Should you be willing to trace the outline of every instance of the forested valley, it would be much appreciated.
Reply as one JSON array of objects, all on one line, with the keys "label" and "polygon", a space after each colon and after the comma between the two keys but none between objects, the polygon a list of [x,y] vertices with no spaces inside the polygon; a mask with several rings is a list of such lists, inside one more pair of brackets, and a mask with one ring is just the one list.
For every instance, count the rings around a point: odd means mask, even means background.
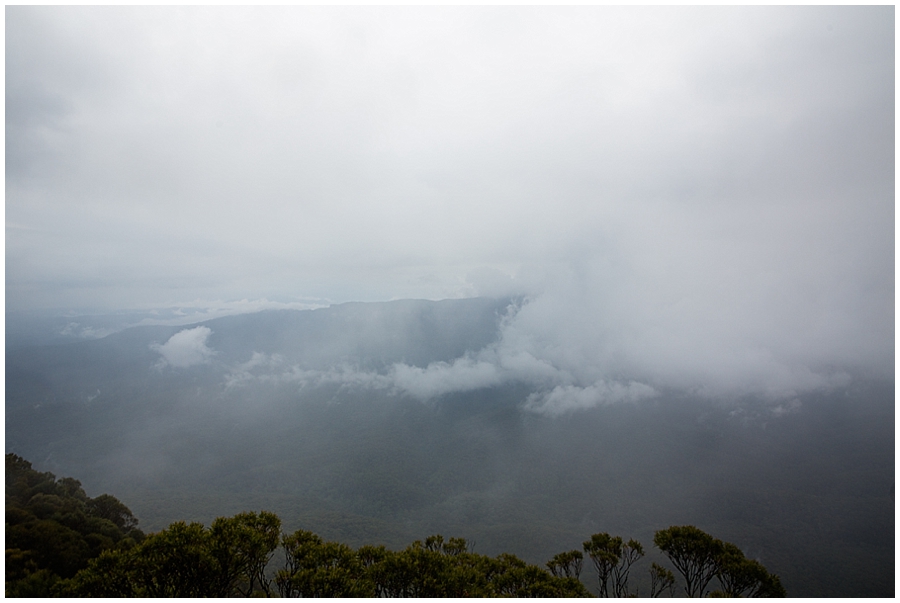
[{"label": "forested valley", "polygon": [[[82,316],[39,333],[8,322],[6,373],[6,451],[32,462],[38,471],[77,477],[80,483],[55,481],[26,513],[27,499],[11,505],[7,467],[7,548],[36,553],[7,553],[7,577],[24,589],[53,589],[51,574],[68,581],[93,558],[128,574],[140,571],[129,560],[144,542],[195,541],[197,556],[221,534],[246,532],[266,511],[279,520],[278,537],[302,535],[295,545],[365,565],[359,551],[432,561],[452,573],[481,564],[502,575],[533,572],[549,590],[575,571],[576,555],[557,560],[558,577],[545,564],[564,552],[583,554],[580,581],[588,594],[599,594],[602,575],[583,546],[595,535],[609,534],[620,563],[641,543],[644,554],[628,572],[628,592],[649,596],[666,580],[662,568],[676,576],[675,594],[686,594],[686,582],[654,538],[669,526],[693,526],[775,575],[790,596],[892,596],[894,591],[894,383],[858,375],[845,384],[774,401],[754,396],[720,400],[694,392],[660,389],[655,396],[550,414],[530,408],[534,384],[512,381],[444,392],[441,380],[429,380],[431,396],[395,386],[407,374],[425,383],[433,371],[492,346],[511,300],[469,299],[345,305],[310,311],[270,311],[173,326],[160,325],[125,328],[102,338],[80,340],[71,334],[93,324]],[[74,563],[42,566],[39,547],[12,545],[11,525],[64,538]],[[291,557],[279,541],[269,566],[269,593],[280,594],[276,578]],[[200,356],[177,356],[173,344],[191,334],[204,337],[185,349]],[[118,516],[100,510],[100,501],[124,501]],[[60,491],[70,492],[78,501],[67,511]],[[731,588],[713,577],[705,592]],[[42,523],[55,515],[70,518],[55,527]],[[508,588],[487,580],[479,592]],[[480,366],[474,361],[457,365],[473,373]],[[606,591],[615,594],[617,581],[608,576]],[[132,517],[149,536],[139,537]],[[257,574],[252,589],[265,589]],[[249,578],[234,588],[250,589]]]}]

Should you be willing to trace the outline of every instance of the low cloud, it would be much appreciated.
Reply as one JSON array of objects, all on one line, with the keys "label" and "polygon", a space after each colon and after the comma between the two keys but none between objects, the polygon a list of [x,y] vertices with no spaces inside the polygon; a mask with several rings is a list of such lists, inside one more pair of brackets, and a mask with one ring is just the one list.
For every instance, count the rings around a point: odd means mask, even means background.
[{"label": "low cloud", "polygon": [[161,368],[167,366],[175,368],[183,368],[208,363],[216,352],[207,346],[206,342],[212,331],[207,327],[202,326],[191,329],[185,329],[174,335],[164,344],[151,344],[150,348],[162,356],[157,366]]},{"label": "low cloud", "polygon": [[642,383],[604,380],[584,385],[570,371],[562,370],[522,349],[510,346],[510,341],[502,341],[448,362],[442,361],[430,363],[425,368],[397,362],[384,373],[361,371],[351,366],[335,366],[326,370],[306,369],[298,365],[288,366],[284,357],[254,352],[248,361],[237,366],[225,376],[225,385],[229,388],[266,383],[294,384],[302,388],[335,385],[350,389],[370,389],[387,390],[425,402],[448,394],[461,393],[516,383],[530,384],[536,392],[526,399],[523,407],[527,410],[552,416],[605,404],[639,401],[656,395],[656,389]]},{"label": "low cloud", "polygon": [[628,402],[635,402],[656,396],[657,392],[651,387],[641,383],[634,382],[622,383],[601,381],[587,387],[570,386],[557,386],[550,392],[530,394],[524,408],[539,413],[553,416],[557,416],[568,412],[586,409],[601,405]]},{"label": "low cloud", "polygon": [[227,388],[233,388],[265,383],[274,384],[292,384],[303,388],[327,385],[338,385],[342,387],[354,389],[384,389],[394,387],[391,377],[373,372],[360,371],[350,366],[335,366],[327,370],[305,369],[297,365],[288,365],[286,359],[278,354],[266,354],[254,351],[250,360],[239,365],[225,375],[225,384]]},{"label": "low cloud", "polygon": [[77,322],[71,322],[58,334],[66,336],[72,336],[85,339],[97,339],[105,337],[115,332],[114,329],[103,328],[88,326],[84,326]]},{"label": "low cloud", "polygon": [[[728,296],[713,294],[696,302],[708,312],[684,312],[680,321],[668,321],[666,306],[621,287],[604,287],[586,266],[576,278],[561,271],[544,292],[512,302],[500,323],[495,343],[450,360],[432,362],[424,367],[399,362],[380,372],[362,371],[350,364],[320,370],[294,364],[281,356],[255,353],[249,360],[233,369],[225,378],[228,388],[254,383],[292,383],[301,388],[335,384],[345,388],[386,390],[425,402],[442,396],[514,384],[526,384],[533,393],[522,401],[525,410],[551,416],[609,404],[630,403],[652,398],[665,391],[678,391],[709,399],[736,402],[750,398],[765,402],[779,416],[793,409],[787,402],[806,393],[846,386],[852,381],[850,370],[841,370],[809,348],[795,345],[791,336],[774,337],[758,329],[753,333],[730,308]],[[722,302],[716,314],[714,302]]]},{"label": "low cloud", "polygon": [[401,364],[394,365],[390,373],[390,378],[397,389],[419,399],[428,399],[453,392],[465,392],[500,385],[504,380],[503,374],[496,364],[463,356],[452,363],[441,362],[433,363],[426,368],[422,368]]},{"label": "low cloud", "polygon": [[794,399],[786,402],[771,409],[772,414],[776,417],[780,417],[787,414],[793,414],[798,413],[802,405],[801,401],[798,399]]},{"label": "low cloud", "polygon": [[285,358],[278,354],[272,354],[270,355],[254,351],[251,356],[250,360],[239,365],[226,374],[225,379],[226,388],[230,388],[242,385],[257,380],[271,380],[269,374],[276,370],[281,368],[285,363]]}]

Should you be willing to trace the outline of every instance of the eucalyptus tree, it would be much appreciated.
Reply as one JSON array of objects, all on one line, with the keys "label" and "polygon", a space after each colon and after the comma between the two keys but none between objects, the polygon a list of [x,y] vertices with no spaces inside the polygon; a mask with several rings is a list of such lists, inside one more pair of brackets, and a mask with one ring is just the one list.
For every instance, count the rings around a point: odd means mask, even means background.
[{"label": "eucalyptus tree", "polygon": [[659,597],[664,592],[668,592],[669,597],[674,596],[675,580],[674,574],[670,571],[654,562],[651,566],[650,572],[651,576],[651,588],[650,597],[653,598]]},{"label": "eucalyptus tree", "polygon": [[654,543],[669,559],[684,579],[684,588],[688,597],[702,596],[709,583],[720,571],[723,548],[723,543],[694,526],[674,526],[655,532]]},{"label": "eucalyptus tree", "polygon": [[783,597],[787,595],[777,575],[770,574],[758,561],[746,558],[744,554],[736,545],[725,542],[722,548],[717,576],[722,586],[722,593],[730,597]]},{"label": "eucalyptus tree", "polygon": [[576,550],[560,553],[554,556],[551,560],[546,563],[547,567],[554,576],[560,578],[572,578],[579,579],[583,564],[583,552]]},{"label": "eucalyptus tree", "polygon": [[598,573],[599,595],[603,597],[609,597],[608,583],[614,568],[618,565],[622,550],[622,538],[610,536],[607,532],[591,535],[591,539],[583,543],[584,550],[592,561]]},{"label": "eucalyptus tree", "polygon": [[612,587],[612,596],[625,597],[629,595],[627,586],[631,565],[644,556],[643,546],[637,541],[632,539],[625,543],[621,537],[611,536],[607,533],[593,534],[590,540],[583,542],[583,549],[591,559],[598,573],[599,589],[600,596],[606,597],[610,596],[610,583]]}]

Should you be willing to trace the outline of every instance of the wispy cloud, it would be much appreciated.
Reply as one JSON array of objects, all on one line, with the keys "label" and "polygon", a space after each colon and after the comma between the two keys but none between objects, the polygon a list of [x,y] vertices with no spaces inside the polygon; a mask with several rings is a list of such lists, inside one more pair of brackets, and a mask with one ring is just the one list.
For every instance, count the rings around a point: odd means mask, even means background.
[{"label": "wispy cloud", "polygon": [[114,332],[116,329],[104,328],[100,328],[84,325],[77,322],[70,322],[58,334],[68,336],[72,336],[85,339],[96,339],[104,337]]}]

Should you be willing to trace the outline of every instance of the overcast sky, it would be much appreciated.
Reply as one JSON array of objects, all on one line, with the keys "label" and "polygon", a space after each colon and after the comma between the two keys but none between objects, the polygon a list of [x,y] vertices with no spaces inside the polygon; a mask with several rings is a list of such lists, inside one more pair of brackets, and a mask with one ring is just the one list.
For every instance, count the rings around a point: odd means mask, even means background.
[{"label": "overcast sky", "polygon": [[652,384],[717,382],[737,389],[814,387],[849,367],[894,374],[894,7],[713,8],[406,8],[234,8],[6,7],[6,308],[148,308],[217,300],[352,301],[527,294],[533,300],[506,329],[501,347],[540,350],[533,355],[582,376],[571,382],[602,389],[611,375]]}]

